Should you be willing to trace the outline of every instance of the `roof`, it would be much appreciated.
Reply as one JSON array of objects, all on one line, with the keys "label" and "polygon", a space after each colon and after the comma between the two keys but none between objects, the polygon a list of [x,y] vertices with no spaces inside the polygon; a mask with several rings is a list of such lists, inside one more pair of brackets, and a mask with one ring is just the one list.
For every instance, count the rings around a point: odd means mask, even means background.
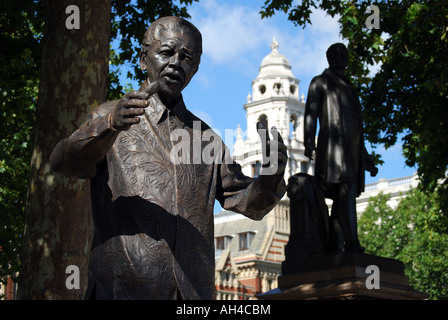
[{"label": "roof", "polygon": [[275,75],[282,75],[291,77],[295,77],[294,76],[291,70],[291,66],[287,58],[283,54],[279,53],[278,49],[279,45],[275,38],[274,38],[271,44],[272,51],[263,59],[259,69],[259,73],[258,78]]},{"label": "roof", "polygon": [[[260,254],[261,252],[263,241],[268,231],[267,217],[264,218],[258,221],[250,219],[240,214],[228,211],[221,211],[215,215],[215,222],[214,233],[215,237],[226,236],[232,237],[227,249],[231,252],[233,257],[251,254]],[[247,250],[239,250],[239,234],[246,232],[253,232],[253,237]],[[216,250],[215,254],[217,259],[221,253],[221,250]]]}]

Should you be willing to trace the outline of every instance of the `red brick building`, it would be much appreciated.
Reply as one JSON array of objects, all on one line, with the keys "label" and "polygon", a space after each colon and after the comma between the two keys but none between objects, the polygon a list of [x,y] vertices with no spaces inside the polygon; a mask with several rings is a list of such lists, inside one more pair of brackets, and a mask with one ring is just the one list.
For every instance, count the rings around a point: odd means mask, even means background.
[{"label": "red brick building", "polygon": [[227,211],[223,211],[215,215],[215,249],[216,261],[215,276],[216,300],[240,300],[255,299],[257,294],[268,291],[277,287],[277,278],[281,272],[281,263],[284,259],[284,248],[287,243],[289,234],[289,225],[287,209],[288,201],[284,199],[266,216],[260,221],[250,220],[242,215]]},{"label": "red brick building", "polygon": [[17,283],[14,283],[11,278],[8,277],[6,281],[6,284],[2,283],[0,283],[0,294],[1,300],[14,300],[16,299],[17,291]]}]

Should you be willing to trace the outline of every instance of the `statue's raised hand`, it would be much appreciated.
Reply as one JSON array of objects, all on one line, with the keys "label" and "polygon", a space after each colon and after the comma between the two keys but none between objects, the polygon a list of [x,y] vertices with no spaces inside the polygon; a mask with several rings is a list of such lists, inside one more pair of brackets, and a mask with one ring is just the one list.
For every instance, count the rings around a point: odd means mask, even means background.
[{"label": "statue's raised hand", "polygon": [[128,130],[131,126],[140,122],[140,117],[145,113],[145,109],[149,104],[148,98],[157,92],[159,88],[159,82],[152,82],[142,91],[132,91],[124,95],[118,104],[116,108],[112,111],[111,118],[111,123],[113,127],[118,130]]},{"label": "statue's raised hand", "polygon": [[269,175],[274,174],[283,173],[286,167],[287,159],[287,149],[280,134],[275,126],[271,128],[271,132],[273,139],[271,140],[265,126],[262,122],[257,122],[257,131],[260,136],[262,144],[263,166],[262,175]]}]

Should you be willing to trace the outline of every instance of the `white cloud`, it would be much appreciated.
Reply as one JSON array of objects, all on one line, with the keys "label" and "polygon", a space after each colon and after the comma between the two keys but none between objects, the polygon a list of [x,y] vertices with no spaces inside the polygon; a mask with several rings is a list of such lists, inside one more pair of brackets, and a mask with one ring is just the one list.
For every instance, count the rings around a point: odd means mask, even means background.
[{"label": "white cloud", "polygon": [[312,24],[305,27],[307,28],[296,27],[297,33],[293,35],[285,35],[288,39],[282,39],[283,47],[282,51],[289,60],[293,68],[294,74],[300,78],[303,75],[310,77],[320,74],[324,69],[328,67],[328,63],[326,57],[326,51],[331,44],[343,41],[339,34],[338,17],[332,18],[324,13],[322,10],[315,10],[311,15]]},{"label": "white cloud", "polygon": [[210,78],[207,73],[202,72],[198,72],[195,76],[195,81],[197,81],[202,87],[206,89],[206,88],[210,87],[211,83],[214,80],[210,79]]},{"label": "white cloud", "polygon": [[318,10],[312,11],[311,18],[312,24],[308,26],[312,33],[322,34],[326,34],[332,36],[339,33],[339,26],[338,22],[339,16],[332,17],[323,10]]},{"label": "white cloud", "polygon": [[249,7],[244,3],[231,5],[213,0],[206,0],[191,8],[190,13],[192,17],[192,21],[201,31],[203,38],[203,55],[215,64],[228,66],[244,74],[257,70],[263,56],[262,52],[269,53],[269,47],[274,35],[279,43],[279,51],[286,56],[292,65],[295,76],[301,79],[303,75],[310,77],[321,73],[327,66],[325,52],[331,44],[342,41],[339,35],[338,17],[332,18],[320,10],[315,10],[311,16],[312,24],[303,29],[295,26],[278,12],[273,18],[261,19],[258,7]]},{"label": "white cloud", "polygon": [[276,29],[263,20],[257,10],[243,5],[235,5],[231,6],[225,3],[210,0],[201,2],[202,6],[199,11],[199,6],[191,8],[190,13],[192,17],[192,22],[198,27],[202,34],[203,38],[203,54],[209,58],[213,63],[231,65],[238,68],[253,64],[250,58],[250,52],[259,51],[267,43],[269,44],[273,36],[277,33]]}]

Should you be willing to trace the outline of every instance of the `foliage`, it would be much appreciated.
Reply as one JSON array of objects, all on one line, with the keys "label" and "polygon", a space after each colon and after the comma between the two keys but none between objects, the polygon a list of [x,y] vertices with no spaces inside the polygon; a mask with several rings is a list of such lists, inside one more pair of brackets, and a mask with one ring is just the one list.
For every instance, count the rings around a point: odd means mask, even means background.
[{"label": "foliage", "polygon": [[41,52],[40,40],[42,39],[43,21],[42,6],[34,0],[24,3],[17,1],[1,1],[0,6],[0,66],[0,124],[0,267],[0,281],[6,281],[6,275],[14,275],[19,270],[20,264],[19,254],[22,243],[21,236],[23,230],[26,194],[32,145],[33,128],[37,102],[39,67]]},{"label": "foliage", "polygon": [[359,235],[361,243],[366,247],[366,253],[401,260],[405,266],[405,274],[409,277],[411,286],[430,295],[430,299],[448,299],[448,236],[444,231],[444,227],[438,218],[440,214],[440,206],[436,193],[426,193],[418,188],[413,190],[404,198],[400,202],[395,210],[386,205],[391,196],[381,194],[370,199],[369,205],[362,215],[359,220]]},{"label": "foliage", "polygon": [[[448,50],[448,5],[447,1],[425,0],[383,1],[373,3],[369,1],[302,0],[296,4],[291,0],[266,0],[261,11],[261,17],[269,17],[277,11],[282,11],[288,14],[288,19],[297,25],[304,27],[311,22],[310,14],[315,7],[321,9],[331,16],[339,18],[340,32],[348,44],[348,48],[351,53],[349,63],[350,77],[362,99],[366,138],[374,147],[381,143],[387,148],[393,146],[397,141],[398,134],[403,134],[403,153],[409,166],[417,165],[422,184],[428,190],[437,190],[445,212],[448,207],[448,182],[445,178],[448,166],[448,107],[448,69],[446,63],[446,54]],[[371,14],[366,12],[367,7],[372,4],[378,6],[380,14],[380,29],[370,29],[364,23]],[[374,75],[370,70],[379,67],[379,71]]]}]

